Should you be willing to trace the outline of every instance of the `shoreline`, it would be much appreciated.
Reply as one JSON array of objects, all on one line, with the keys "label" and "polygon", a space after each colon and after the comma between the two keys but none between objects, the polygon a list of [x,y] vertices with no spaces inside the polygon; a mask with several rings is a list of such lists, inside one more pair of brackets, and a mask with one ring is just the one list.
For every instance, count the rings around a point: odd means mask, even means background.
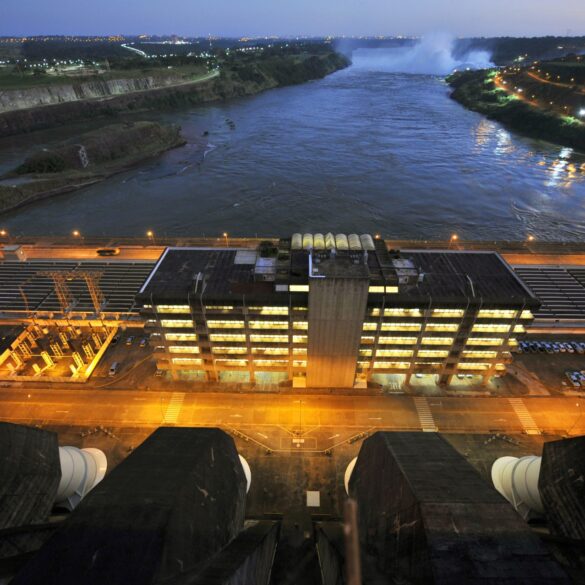
[{"label": "shoreline", "polygon": [[220,74],[209,78],[166,87],[162,87],[93,99],[73,101],[0,113],[0,138],[22,135],[40,130],[65,126],[71,123],[84,121],[90,118],[115,119],[126,114],[133,114],[155,110],[172,110],[178,107],[198,105],[258,94],[266,90],[289,85],[296,85],[323,78],[350,65],[349,59],[339,53],[332,51],[322,55],[309,55],[304,59],[299,61],[289,57],[284,57],[277,62],[281,70],[272,63],[265,65],[266,70],[262,69],[262,63],[250,65],[250,72],[222,70]]},{"label": "shoreline", "polygon": [[530,138],[544,141],[561,146],[572,148],[581,154],[585,154],[585,124],[580,122],[573,122],[558,115],[531,105],[519,99],[504,95],[496,86],[489,74],[489,70],[479,70],[455,73],[445,78],[452,90],[449,97],[468,109],[482,114],[491,120],[495,120],[510,129]]}]

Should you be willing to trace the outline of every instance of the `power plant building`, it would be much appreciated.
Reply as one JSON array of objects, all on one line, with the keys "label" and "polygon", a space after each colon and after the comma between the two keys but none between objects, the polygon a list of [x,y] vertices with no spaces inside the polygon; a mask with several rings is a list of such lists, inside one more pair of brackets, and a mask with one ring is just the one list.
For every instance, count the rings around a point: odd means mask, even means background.
[{"label": "power plant building", "polygon": [[309,387],[349,387],[388,375],[402,375],[407,383],[413,374],[436,374],[440,383],[449,383],[454,375],[480,375],[486,381],[496,374],[503,374],[512,357],[511,353],[540,303],[496,252],[480,252],[409,250],[389,251],[385,242],[367,235],[298,234],[282,239],[275,245],[268,242],[256,250],[221,248],[167,248],[137,296],[152,340],[159,369],[170,370],[175,378],[185,373],[205,381],[277,382],[288,380]]}]

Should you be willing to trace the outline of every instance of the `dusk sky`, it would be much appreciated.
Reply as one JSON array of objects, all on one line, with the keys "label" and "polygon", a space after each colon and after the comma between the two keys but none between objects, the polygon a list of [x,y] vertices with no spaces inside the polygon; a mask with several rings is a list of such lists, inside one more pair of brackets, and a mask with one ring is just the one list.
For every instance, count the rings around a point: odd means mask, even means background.
[{"label": "dusk sky", "polygon": [[515,35],[519,36],[585,34],[585,0],[408,0],[106,0],[0,0],[0,35],[77,34],[176,34],[192,36],[217,35],[231,36],[250,35],[297,35],[423,34],[435,31],[447,32],[461,36],[477,36]]}]

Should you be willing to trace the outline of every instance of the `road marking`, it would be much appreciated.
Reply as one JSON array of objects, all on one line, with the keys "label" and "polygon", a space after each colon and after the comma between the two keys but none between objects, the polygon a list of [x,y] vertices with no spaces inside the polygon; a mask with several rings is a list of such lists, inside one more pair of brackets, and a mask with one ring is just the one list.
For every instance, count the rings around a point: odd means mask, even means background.
[{"label": "road marking", "polygon": [[423,432],[437,432],[438,430],[436,425],[431,411],[427,399],[424,397],[414,397],[414,401],[418,416]]},{"label": "road marking", "polygon": [[340,434],[336,434],[332,436],[327,439],[327,440],[331,440],[340,436]]},{"label": "road marking", "polygon": [[69,410],[57,410],[54,412],[59,413],[69,413]]},{"label": "road marking", "polygon": [[521,398],[509,398],[508,400],[515,412],[526,434],[531,435],[540,435],[541,433],[530,413],[527,409],[525,404]]},{"label": "road marking", "polygon": [[266,435],[262,433],[259,432],[255,433],[265,439],[266,439],[270,438]]},{"label": "road marking", "polygon": [[382,417],[369,417],[369,420],[382,420]]},{"label": "road marking", "polygon": [[176,424],[185,398],[185,393],[180,393],[176,392],[172,394],[166,412],[163,419],[163,424]]}]

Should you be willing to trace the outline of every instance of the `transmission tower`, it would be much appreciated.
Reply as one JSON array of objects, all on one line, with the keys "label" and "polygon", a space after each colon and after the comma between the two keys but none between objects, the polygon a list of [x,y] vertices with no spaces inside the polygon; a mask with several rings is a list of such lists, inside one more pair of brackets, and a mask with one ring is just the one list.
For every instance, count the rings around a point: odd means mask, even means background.
[{"label": "transmission tower", "polygon": [[66,313],[72,308],[75,298],[71,292],[67,283],[74,280],[85,280],[96,314],[100,312],[104,303],[105,298],[98,283],[104,272],[94,271],[72,270],[74,271],[45,271],[37,273],[40,276],[51,278],[54,283],[55,292],[60,304],[62,313]]}]

